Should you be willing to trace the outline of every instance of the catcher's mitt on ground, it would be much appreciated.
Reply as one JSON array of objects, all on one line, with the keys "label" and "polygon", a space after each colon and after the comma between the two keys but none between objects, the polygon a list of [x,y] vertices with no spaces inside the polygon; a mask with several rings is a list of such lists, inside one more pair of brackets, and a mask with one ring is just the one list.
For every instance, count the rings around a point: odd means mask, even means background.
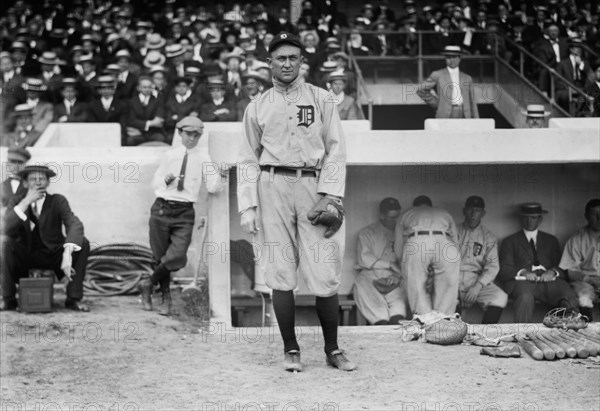
[{"label": "catcher's mitt on ground", "polygon": [[589,318],[575,311],[564,308],[556,308],[549,311],[545,316],[542,323],[547,327],[551,328],[572,329],[576,330],[586,328],[589,322]]},{"label": "catcher's mitt on ground", "polygon": [[375,280],[373,280],[373,285],[380,293],[385,295],[393,290],[398,287],[400,283],[398,279],[397,281],[391,283],[387,280],[391,277],[385,277],[387,278],[382,278]]},{"label": "catcher's mitt on ground", "polygon": [[336,200],[326,197],[322,197],[308,213],[307,216],[313,225],[322,225],[327,227],[324,236],[328,238],[332,237],[340,228],[343,222],[344,216],[344,209],[341,200]]}]

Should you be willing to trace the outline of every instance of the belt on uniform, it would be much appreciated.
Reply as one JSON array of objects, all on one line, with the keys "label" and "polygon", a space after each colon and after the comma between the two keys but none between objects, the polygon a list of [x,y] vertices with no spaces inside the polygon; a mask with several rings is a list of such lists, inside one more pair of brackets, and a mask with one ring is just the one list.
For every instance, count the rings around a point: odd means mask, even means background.
[{"label": "belt on uniform", "polygon": [[449,234],[445,232],[441,231],[417,231],[409,234],[407,237],[408,238],[418,235],[444,235],[449,236]]},{"label": "belt on uniform", "polygon": [[318,170],[310,169],[306,169],[286,167],[276,166],[263,165],[259,167],[262,171],[271,172],[271,170],[274,174],[278,174],[297,177],[317,177]]},{"label": "belt on uniform", "polygon": [[189,208],[193,207],[194,202],[186,202],[170,200],[167,200],[163,198],[158,197],[156,201],[158,202],[172,207]]}]

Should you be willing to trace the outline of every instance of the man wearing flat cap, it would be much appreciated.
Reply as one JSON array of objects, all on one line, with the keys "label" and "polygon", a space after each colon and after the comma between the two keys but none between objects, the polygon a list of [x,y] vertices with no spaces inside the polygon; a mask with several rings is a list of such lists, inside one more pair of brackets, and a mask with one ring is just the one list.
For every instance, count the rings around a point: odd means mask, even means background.
[{"label": "man wearing flat cap", "polygon": [[3,231],[7,238],[3,245],[3,252],[1,276],[2,282],[2,298],[0,309],[8,310],[17,308],[16,293],[16,285],[21,277],[27,276],[28,271],[33,268],[52,269],[59,279],[68,278],[65,307],[77,311],[89,311],[89,307],[81,302],[83,295],[83,284],[89,251],[89,242],[84,236],[84,228],[82,223],[72,211],[66,198],[59,194],[51,194],[47,192],[51,177],[57,175],[46,166],[34,165],[25,167],[19,174],[27,191],[16,196],[9,202],[7,211],[3,220]]},{"label": "man wearing flat cap", "polygon": [[[339,301],[338,293],[345,242],[342,198],[345,190],[346,162],[345,142],[338,111],[327,91],[304,82],[299,73],[303,61],[301,40],[294,34],[283,32],[275,36],[269,46],[267,61],[272,71],[273,87],[249,104],[244,115],[238,167],[238,206],[244,231],[254,235],[259,244],[271,247],[273,260],[266,264],[265,277],[266,283],[272,290],[273,304],[284,346],[284,369],[291,372],[303,370],[298,342],[295,333],[295,307],[294,290],[298,284],[298,276],[302,275],[310,292],[316,295],[316,311],[322,327],[327,364],[347,372],[357,368],[338,346]],[[332,226],[321,225],[317,218],[326,211],[334,218],[336,224]],[[291,250],[288,245],[298,245]]]},{"label": "man wearing flat cap", "polygon": [[498,323],[503,310],[507,303],[507,294],[493,283],[499,271],[499,265],[497,241],[495,235],[485,226],[481,222],[486,213],[484,199],[479,196],[469,196],[462,211],[465,218],[463,223],[457,226],[458,239],[461,255],[459,293],[459,301],[462,308],[468,308],[475,303],[480,304],[485,311],[482,324],[493,324]]},{"label": "man wearing flat cap", "polygon": [[500,254],[500,271],[497,278],[502,284],[504,291],[514,300],[515,314],[515,323],[529,323],[533,321],[533,314],[536,300],[543,302],[553,308],[560,307],[571,309],[576,309],[578,305],[576,295],[567,282],[567,278],[563,270],[559,266],[561,252],[557,238],[538,229],[546,212],[540,203],[532,202],[522,204],[520,208],[520,221],[522,229],[504,239],[501,245]]},{"label": "man wearing flat cap", "polygon": [[0,198],[2,208],[7,207],[11,199],[16,196],[21,194],[26,190],[21,179],[18,174],[29,160],[31,156],[30,152],[24,148],[9,148],[5,170],[7,175],[0,188]]},{"label": "man wearing flat cap", "polygon": [[417,87],[417,94],[428,104],[436,110],[436,118],[479,118],[477,103],[475,100],[473,79],[470,76],[459,70],[459,66],[462,53],[460,46],[447,45],[442,53],[445,57],[447,67],[443,69],[435,71],[422,83]]},{"label": "man wearing flat cap", "polygon": [[202,184],[204,183],[209,193],[215,193],[221,190],[226,179],[227,170],[221,171],[216,163],[213,163],[207,151],[201,149],[198,145],[204,129],[202,121],[196,117],[189,116],[180,120],[176,126],[183,145],[165,153],[153,178],[152,185],[156,199],[151,208],[149,224],[150,230],[150,244],[155,262],[155,267],[151,277],[143,280],[139,285],[144,310],[153,310],[152,295],[154,287],[159,285],[163,295],[164,304],[159,314],[170,315],[171,306],[170,283],[170,273],[185,267],[187,260],[187,251],[191,242],[195,218],[194,203],[198,201]]},{"label": "man wearing flat cap", "polygon": [[[396,198],[388,197],[382,200],[379,205],[379,220],[361,230],[358,235],[357,254],[357,265],[354,267],[360,271],[355,279],[354,290],[354,296],[359,310],[369,323],[375,325],[395,325],[407,316],[407,305],[406,286],[402,279],[398,257],[394,251],[394,232],[397,221],[401,214],[401,206]],[[377,282],[382,283],[384,287],[378,286]]]}]

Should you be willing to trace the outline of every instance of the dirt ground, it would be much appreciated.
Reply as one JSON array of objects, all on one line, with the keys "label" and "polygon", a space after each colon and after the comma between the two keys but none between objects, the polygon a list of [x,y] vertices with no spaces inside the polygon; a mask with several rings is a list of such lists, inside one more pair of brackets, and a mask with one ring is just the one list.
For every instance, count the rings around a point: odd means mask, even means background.
[{"label": "dirt ground", "polygon": [[[63,309],[64,295],[55,298],[56,311],[46,314],[1,313],[0,378],[0,410],[191,410],[310,410],[315,411],[371,409],[418,410],[491,410],[600,409],[600,369],[590,360],[534,361],[526,355],[517,359],[496,359],[479,355],[479,347],[461,345],[446,347],[416,342],[400,342],[400,331],[391,327],[341,327],[339,344],[360,367],[356,372],[344,373],[325,365],[322,336],[318,327],[303,327],[298,329],[305,371],[294,375],[281,370],[282,347],[277,328],[228,328],[220,324],[200,323],[183,314],[169,318],[141,310],[138,297],[85,298],[93,310],[89,313],[77,313]],[[515,332],[515,325],[503,325],[505,331]],[[534,331],[538,325],[527,325],[525,331]],[[491,336],[499,330],[490,328]]]}]

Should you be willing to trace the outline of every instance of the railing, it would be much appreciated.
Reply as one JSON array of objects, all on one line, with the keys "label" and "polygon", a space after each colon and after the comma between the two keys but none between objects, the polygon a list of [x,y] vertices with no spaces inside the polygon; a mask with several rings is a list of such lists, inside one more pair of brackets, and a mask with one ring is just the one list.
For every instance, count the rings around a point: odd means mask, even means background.
[{"label": "railing", "polygon": [[[533,102],[549,105],[555,116],[581,116],[593,112],[593,98],[585,93],[582,88],[570,82],[527,50],[510,39],[495,33],[483,31],[473,31],[473,54],[464,54],[461,60],[461,69],[470,74],[479,83],[496,83],[506,88],[508,92],[521,92],[513,95],[519,103],[528,104]],[[399,32],[395,31],[360,31],[364,44],[368,45],[379,34],[386,34],[392,49],[390,55],[353,56],[352,49],[348,45],[351,32],[345,31],[342,38],[343,49],[348,51],[351,56],[351,64],[355,71],[360,73],[357,88],[360,93],[367,94],[364,78],[368,74],[376,84],[380,76],[388,71],[387,81],[392,78],[396,79],[401,83],[421,83],[426,73],[445,67],[444,57],[440,55],[441,44],[461,44],[465,32],[451,31],[447,37],[442,37],[439,32],[431,31]],[[524,93],[514,84],[519,83],[529,92],[527,98],[521,99],[517,97]]]},{"label": "railing", "polygon": [[366,101],[368,107],[367,118],[370,124],[370,129],[373,129],[373,101],[368,92],[365,81],[360,68],[355,58],[354,58],[351,50],[349,50],[350,59],[352,68],[356,74],[356,83],[357,97],[356,101],[359,107],[360,113],[362,113],[362,107],[361,102]]}]

